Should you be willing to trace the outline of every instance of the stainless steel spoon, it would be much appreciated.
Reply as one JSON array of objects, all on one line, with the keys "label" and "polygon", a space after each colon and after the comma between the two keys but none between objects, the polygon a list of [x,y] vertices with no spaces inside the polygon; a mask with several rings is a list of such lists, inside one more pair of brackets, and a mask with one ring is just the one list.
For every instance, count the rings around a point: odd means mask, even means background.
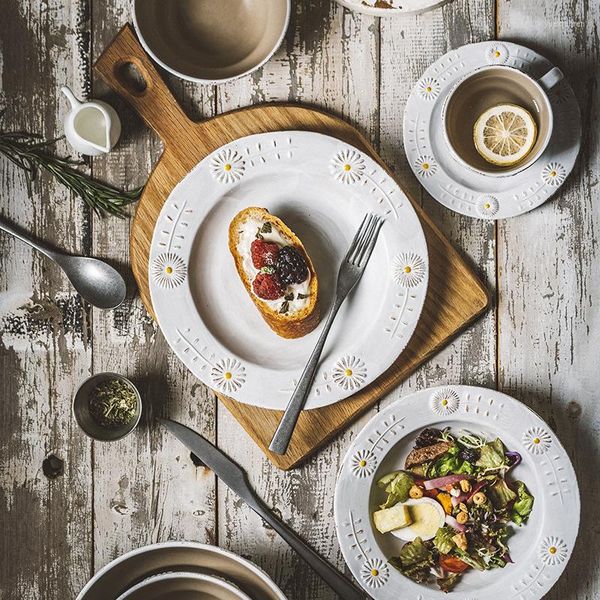
[{"label": "stainless steel spoon", "polygon": [[5,231],[36,249],[52,260],[60,266],[77,292],[89,303],[101,309],[113,309],[122,303],[126,295],[126,285],[124,279],[113,267],[98,259],[69,255],[58,252],[36,242],[4,221],[0,221],[0,229]]}]

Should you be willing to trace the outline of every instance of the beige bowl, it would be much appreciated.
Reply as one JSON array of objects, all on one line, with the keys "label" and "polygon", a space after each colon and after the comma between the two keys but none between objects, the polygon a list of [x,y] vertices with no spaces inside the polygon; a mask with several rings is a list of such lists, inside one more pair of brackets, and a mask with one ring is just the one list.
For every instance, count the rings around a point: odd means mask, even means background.
[{"label": "beige bowl", "polygon": [[117,598],[132,587],[148,578],[162,573],[183,572],[201,573],[226,579],[254,600],[287,600],[283,593],[265,572],[249,561],[218,547],[192,542],[167,542],[147,546],[133,550],[116,559],[97,572],[78,595],[76,600],[105,600]]},{"label": "beige bowl", "polygon": [[172,600],[176,598],[180,600],[253,600],[232,584],[221,578],[197,573],[174,572],[156,575],[140,582],[121,595],[117,600]]},{"label": "beige bowl", "polygon": [[144,48],[157,63],[172,73],[186,80],[210,84],[222,83],[248,74],[262,66],[275,52],[281,44],[289,23],[292,0],[135,0],[133,12],[134,25]]}]

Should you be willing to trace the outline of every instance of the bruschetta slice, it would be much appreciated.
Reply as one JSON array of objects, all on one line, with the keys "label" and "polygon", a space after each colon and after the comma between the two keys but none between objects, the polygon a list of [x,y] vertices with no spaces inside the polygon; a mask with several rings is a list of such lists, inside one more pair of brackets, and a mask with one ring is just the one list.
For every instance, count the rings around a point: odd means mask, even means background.
[{"label": "bruschetta slice", "polygon": [[229,226],[229,249],[234,259],[237,271],[247,291],[264,319],[274,332],[285,338],[296,338],[304,336],[316,327],[319,321],[318,301],[318,279],[311,260],[298,237],[277,217],[271,214],[265,208],[247,207],[234,217]]}]

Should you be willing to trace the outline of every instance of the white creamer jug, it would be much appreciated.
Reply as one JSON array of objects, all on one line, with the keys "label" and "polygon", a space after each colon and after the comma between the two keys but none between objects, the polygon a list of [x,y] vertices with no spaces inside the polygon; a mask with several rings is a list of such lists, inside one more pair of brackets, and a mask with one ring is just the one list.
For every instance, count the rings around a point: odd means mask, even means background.
[{"label": "white creamer jug", "polygon": [[107,153],[114,147],[120,137],[121,129],[121,123],[117,112],[107,103],[100,101],[81,102],[77,99],[69,88],[65,86],[60,89],[69,101],[71,109],[64,119],[64,130],[67,141],[72,145],[75,150],[82,154],[94,156]]}]

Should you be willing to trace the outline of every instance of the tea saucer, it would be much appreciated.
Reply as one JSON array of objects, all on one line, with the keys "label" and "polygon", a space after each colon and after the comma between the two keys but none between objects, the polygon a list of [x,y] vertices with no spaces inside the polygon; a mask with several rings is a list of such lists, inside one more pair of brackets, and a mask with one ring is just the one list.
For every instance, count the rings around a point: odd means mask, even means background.
[{"label": "tea saucer", "polygon": [[570,84],[564,79],[548,94],[554,113],[554,129],[548,147],[536,162],[526,169],[514,175],[503,177],[491,177],[476,172],[460,164],[451,154],[443,133],[442,109],[446,96],[461,79],[470,72],[485,65],[504,64],[519,69],[534,77],[540,77],[555,65],[531,49],[509,42],[490,41],[466,45],[441,57],[427,69],[410,94],[404,113],[404,147],[411,168],[428,193],[446,207],[468,216],[489,219],[501,219],[523,214],[541,205],[558,191],[573,168],[581,145],[581,118],[578,104]]}]

